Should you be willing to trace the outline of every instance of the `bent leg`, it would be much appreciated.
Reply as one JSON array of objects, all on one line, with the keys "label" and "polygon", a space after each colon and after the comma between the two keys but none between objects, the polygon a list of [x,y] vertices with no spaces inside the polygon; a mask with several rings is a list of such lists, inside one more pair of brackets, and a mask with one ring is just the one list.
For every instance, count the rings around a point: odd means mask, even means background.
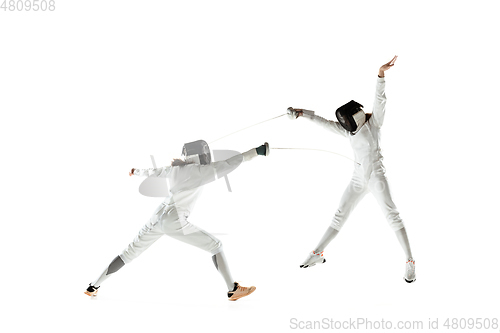
[{"label": "bent leg", "polygon": [[213,255],[221,251],[222,244],[220,240],[206,231],[187,221],[185,217],[181,214],[177,214],[176,210],[172,209],[167,214],[163,215],[160,222],[161,224],[161,229],[163,233],[182,242],[189,244],[211,253]]},{"label": "bent leg", "polygon": [[213,262],[216,268],[222,276],[227,286],[229,292],[235,288],[235,281],[232,277],[228,264],[223,251],[221,241],[209,233],[202,229],[187,221],[185,217],[181,214],[177,214],[177,210],[173,209],[163,216],[161,222],[163,232],[173,238],[211,253]]}]

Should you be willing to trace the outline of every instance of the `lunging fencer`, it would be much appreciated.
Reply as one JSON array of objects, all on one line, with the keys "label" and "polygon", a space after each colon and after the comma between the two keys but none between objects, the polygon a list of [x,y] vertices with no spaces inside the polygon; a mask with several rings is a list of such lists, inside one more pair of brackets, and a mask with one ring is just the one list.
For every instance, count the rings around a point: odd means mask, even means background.
[{"label": "lunging fencer", "polygon": [[142,228],[132,242],[109,264],[98,278],[90,284],[85,293],[90,296],[96,296],[99,287],[109,276],[136,258],[164,235],[168,236],[211,253],[213,262],[216,268],[221,274],[228,288],[227,298],[231,301],[235,301],[250,294],[256,290],[255,286],[243,287],[233,279],[220,240],[204,230],[187,221],[201,192],[204,185],[228,174],[235,169],[243,162],[248,161],[259,155],[268,156],[270,151],[268,143],[222,161],[212,162],[210,150],[207,143],[202,140],[184,144],[181,159],[172,160],[171,165],[160,168],[142,169],[131,169],[129,176],[165,177],[169,184],[169,196],[159,205],[150,219]]},{"label": "lunging fencer", "polygon": [[336,110],[337,121],[330,121],[316,115],[311,110],[289,108],[288,113],[294,120],[301,116],[308,119],[330,131],[348,138],[353,149],[356,163],[353,176],[342,197],[332,222],[317,245],[300,267],[307,268],[326,261],[323,252],[329,243],[335,238],[353,210],[363,197],[369,192],[374,195],[390,226],[394,230],[406,256],[404,280],[409,283],[416,281],[415,266],[404,223],[393,201],[392,196],[385,172],[385,168],[382,162],[383,158],[380,146],[380,130],[384,120],[386,100],[385,89],[385,72],[393,66],[397,58],[396,55],[392,60],[380,67],[376,87],[376,94],[372,113],[364,113],[362,105],[352,100]]}]

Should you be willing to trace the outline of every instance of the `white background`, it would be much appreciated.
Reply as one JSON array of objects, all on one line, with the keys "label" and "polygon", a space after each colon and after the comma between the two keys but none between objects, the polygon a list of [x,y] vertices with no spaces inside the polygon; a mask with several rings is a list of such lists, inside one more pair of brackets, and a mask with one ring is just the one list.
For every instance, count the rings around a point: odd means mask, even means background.
[{"label": "white background", "polygon": [[[54,12],[0,12],[0,82],[2,194],[2,323],[8,332],[292,332],[290,321],[339,320],[362,318],[374,321],[422,320],[427,328],[429,319],[464,318],[492,318],[498,315],[498,156],[499,87],[498,10],[496,1],[232,1],[89,0],[85,1],[57,0]],[[337,107],[354,98],[371,110],[378,68],[398,54],[396,65],[386,73],[387,109],[381,142],[395,201],[406,224],[417,267],[417,283],[404,283],[404,254],[371,194],[365,198],[325,253],[328,263],[308,269],[298,267],[326,230],[352,172],[352,161],[323,152],[275,150],[244,165],[229,176],[234,193],[228,193],[223,180],[208,185],[189,221],[209,231],[220,235],[234,277],[244,285],[257,285],[256,293],[237,302],[227,302],[224,283],[208,254],[164,236],[138,259],[108,279],[93,300],[83,294],[86,287],[133,238],[162,199],[144,197],[137,191],[142,179],[128,176],[130,168],[151,168],[150,154],[155,156],[158,165],[166,165],[181,152],[183,143],[200,139],[211,140],[284,113],[289,106],[313,110],[331,120]],[[210,148],[244,151],[268,141],[272,147],[322,148],[352,157],[349,141],[322,130],[304,119],[292,120],[282,117],[215,142]]]}]

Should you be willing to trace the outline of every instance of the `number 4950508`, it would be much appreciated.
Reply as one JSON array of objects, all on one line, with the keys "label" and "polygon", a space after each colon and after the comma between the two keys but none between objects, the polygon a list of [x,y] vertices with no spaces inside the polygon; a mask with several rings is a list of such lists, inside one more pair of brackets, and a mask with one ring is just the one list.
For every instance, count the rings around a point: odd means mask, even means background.
[{"label": "number 4950508", "polygon": [[54,11],[56,7],[55,6],[55,0],[4,0],[1,5],[0,8],[5,11]]}]

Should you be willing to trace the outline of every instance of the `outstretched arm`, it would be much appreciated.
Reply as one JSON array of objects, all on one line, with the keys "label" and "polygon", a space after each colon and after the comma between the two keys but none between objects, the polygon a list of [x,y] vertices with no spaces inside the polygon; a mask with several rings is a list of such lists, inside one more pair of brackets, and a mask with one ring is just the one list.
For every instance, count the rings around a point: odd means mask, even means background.
[{"label": "outstretched arm", "polygon": [[387,99],[385,93],[385,72],[392,67],[397,59],[396,55],[391,61],[383,65],[379,69],[376,90],[376,94],[374,103],[373,108],[373,118],[374,122],[377,127],[381,127],[383,123],[385,114],[385,107]]},{"label": "outstretched arm", "polygon": [[236,155],[228,159],[221,161],[212,163],[211,165],[216,171],[218,178],[226,175],[231,172],[239,166],[242,162],[246,162],[251,160],[257,156],[260,155],[264,156],[268,156],[270,152],[270,148],[267,142],[257,148],[253,148],[241,154]]},{"label": "outstretched arm", "polygon": [[289,112],[293,117],[297,118],[301,116],[308,119],[314,123],[328,130],[340,135],[348,137],[349,132],[344,129],[338,122],[325,119],[321,117],[314,114],[314,111],[311,111],[303,109],[298,109],[288,108]]},{"label": "outstretched arm", "polygon": [[129,171],[129,176],[136,175],[136,176],[157,177],[166,177],[169,173],[171,169],[171,166],[164,166],[166,167],[158,168],[142,169],[138,169],[132,168],[130,172]]}]

